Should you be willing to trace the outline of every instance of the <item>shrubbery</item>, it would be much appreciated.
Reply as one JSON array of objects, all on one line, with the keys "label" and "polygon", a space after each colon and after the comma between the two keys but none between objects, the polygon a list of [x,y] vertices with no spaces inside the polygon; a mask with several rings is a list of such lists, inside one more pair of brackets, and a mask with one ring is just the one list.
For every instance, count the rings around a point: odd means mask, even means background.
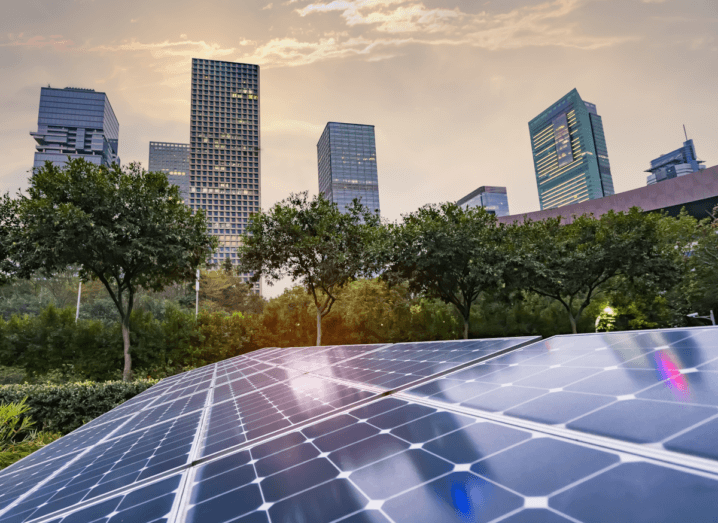
[{"label": "shrubbery", "polygon": [[117,381],[99,383],[91,382],[70,383],[62,385],[10,385],[0,386],[0,404],[20,403],[25,397],[28,410],[22,414],[32,418],[35,424],[33,428],[49,432],[68,433],[117,406],[157,383],[157,380],[144,379],[127,382]]}]

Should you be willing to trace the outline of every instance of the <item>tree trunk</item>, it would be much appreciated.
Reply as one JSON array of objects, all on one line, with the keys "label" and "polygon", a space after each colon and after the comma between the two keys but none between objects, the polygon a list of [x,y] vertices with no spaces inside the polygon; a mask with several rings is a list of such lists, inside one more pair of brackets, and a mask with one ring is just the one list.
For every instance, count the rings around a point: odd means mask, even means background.
[{"label": "tree trunk", "polygon": [[322,316],[321,311],[317,310],[317,331],[316,346],[321,346],[321,334],[322,336],[321,326]]},{"label": "tree trunk", "polygon": [[131,362],[130,345],[130,341],[129,320],[127,326],[124,321],[121,324],[124,349],[124,362],[123,381],[129,381],[131,378]]},{"label": "tree trunk", "polygon": [[573,315],[569,312],[569,317],[573,333],[573,334],[577,334],[577,325],[576,320]]},{"label": "tree trunk", "polygon": [[464,320],[464,324],[463,337],[465,340],[469,339],[469,320],[465,318]]}]

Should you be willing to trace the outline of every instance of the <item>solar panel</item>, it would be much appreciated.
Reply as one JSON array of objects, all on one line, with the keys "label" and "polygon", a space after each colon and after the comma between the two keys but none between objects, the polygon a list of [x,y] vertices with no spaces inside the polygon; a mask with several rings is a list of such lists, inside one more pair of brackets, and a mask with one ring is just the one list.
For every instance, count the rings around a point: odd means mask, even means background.
[{"label": "solar panel", "polygon": [[512,522],[706,520],[718,512],[718,329],[687,329],[554,337],[540,342],[527,338],[305,348],[267,348],[172,377],[0,473],[0,522],[169,521],[309,522],[490,521]]}]

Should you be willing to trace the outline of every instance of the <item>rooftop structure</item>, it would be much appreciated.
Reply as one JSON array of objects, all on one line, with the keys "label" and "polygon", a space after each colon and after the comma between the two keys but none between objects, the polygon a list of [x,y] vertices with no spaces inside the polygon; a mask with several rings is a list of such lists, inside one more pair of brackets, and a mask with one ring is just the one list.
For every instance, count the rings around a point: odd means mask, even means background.
[{"label": "rooftop structure", "polygon": [[482,186],[467,195],[456,202],[458,206],[462,207],[466,209],[470,207],[483,207],[489,212],[498,216],[504,216],[509,214],[509,210],[507,196],[506,187]]},{"label": "rooftop structure", "polygon": [[68,87],[63,89],[43,87],[41,91],[38,118],[38,130],[30,133],[37,143],[33,168],[42,167],[47,160],[56,165],[64,165],[68,158],[82,158],[92,163],[109,166],[113,163],[121,163],[118,154],[119,124],[108,98],[105,93],[92,90]]},{"label": "rooftop structure", "polygon": [[704,169],[703,161],[697,159],[693,140],[688,139],[684,142],[682,147],[661,156],[651,161],[651,167],[645,171],[650,173],[647,177],[647,185],[651,185],[665,180],[674,178]]}]

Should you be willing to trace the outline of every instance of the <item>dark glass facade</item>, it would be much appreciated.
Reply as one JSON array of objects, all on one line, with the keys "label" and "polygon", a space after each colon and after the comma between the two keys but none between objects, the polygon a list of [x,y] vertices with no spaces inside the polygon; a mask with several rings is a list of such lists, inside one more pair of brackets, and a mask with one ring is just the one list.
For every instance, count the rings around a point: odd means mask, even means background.
[{"label": "dark glass facade", "polygon": [[329,200],[338,204],[339,208],[343,210],[356,198],[364,205],[376,213],[380,212],[374,126],[346,123],[328,122],[317,145],[319,184],[319,191]]},{"label": "dark glass facade", "polygon": [[457,201],[457,205],[466,209],[470,207],[475,207],[479,206],[484,208],[489,212],[498,216],[505,216],[509,215],[509,209],[507,197],[507,192],[505,187],[483,186]]},{"label": "dark glass facade", "polygon": [[688,174],[704,169],[703,161],[697,159],[693,140],[688,140],[683,143],[683,147],[661,156],[651,161],[651,167],[645,171],[650,173],[647,177],[647,185],[651,185],[665,180]]},{"label": "dark glass facade", "polygon": [[192,64],[189,182],[189,205],[194,209],[205,209],[211,222],[210,231],[220,239],[220,247],[211,260],[218,265],[226,258],[236,263],[236,250],[251,215],[260,210],[261,180],[260,141],[260,78],[258,65],[199,59],[193,59]]},{"label": "dark glass facade", "polygon": [[596,105],[582,100],[575,88],[530,122],[529,126],[537,184],[541,209],[547,209],[598,198],[614,194],[614,190],[601,116],[597,114]]},{"label": "dark glass facade", "polygon": [[160,142],[150,142],[149,149],[149,155],[148,170],[164,172],[168,177],[170,183],[177,185],[180,189],[184,202],[189,204],[189,144],[183,144]]},{"label": "dark glass facade", "polygon": [[69,88],[60,89],[48,87],[41,89],[37,131],[30,133],[37,143],[34,161],[34,168],[41,167],[47,160],[59,165],[65,164],[68,156],[72,158],[83,158],[88,161],[100,165],[109,165],[120,162],[118,154],[119,124],[106,94],[89,89]]}]

